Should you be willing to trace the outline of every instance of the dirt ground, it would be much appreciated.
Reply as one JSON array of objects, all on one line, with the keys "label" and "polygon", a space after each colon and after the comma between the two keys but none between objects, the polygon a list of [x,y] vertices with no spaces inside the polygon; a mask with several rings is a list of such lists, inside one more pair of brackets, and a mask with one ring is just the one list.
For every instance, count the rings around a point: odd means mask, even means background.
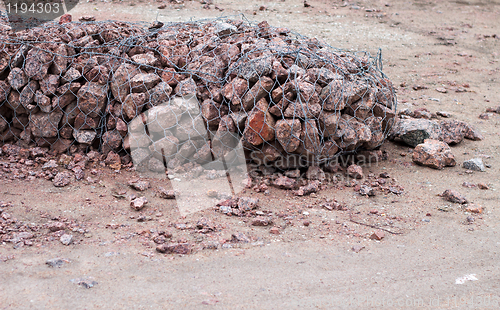
[{"label": "dirt ground", "polygon": [[[260,198],[258,212],[246,217],[226,216],[212,208],[182,217],[174,201],[160,198],[156,192],[165,180],[151,179],[151,188],[142,193],[129,188],[126,182],[139,174],[127,168],[116,172],[95,161],[83,180],[58,189],[43,177],[20,181],[4,171],[0,180],[0,198],[5,212],[33,231],[33,244],[18,246],[5,242],[0,244],[0,309],[191,309],[206,308],[235,309],[416,309],[498,309],[500,302],[499,232],[500,148],[500,114],[490,113],[488,119],[478,118],[488,107],[500,105],[499,85],[500,1],[308,1],[309,8],[300,0],[264,1],[238,1],[216,0],[206,8],[198,0],[181,3],[163,3],[140,1],[83,1],[71,12],[74,20],[84,15],[94,15],[97,20],[152,21],[156,19],[163,22],[231,16],[288,28],[304,35],[318,38],[338,48],[369,51],[374,56],[382,48],[384,71],[397,87],[398,110],[426,107],[430,112],[447,111],[456,119],[465,121],[479,128],[484,138],[481,142],[466,140],[451,148],[458,165],[440,170],[414,165],[410,147],[388,142],[381,146],[388,158],[363,169],[369,179],[384,173],[389,175],[387,182],[405,189],[401,194],[379,192],[373,197],[361,196],[345,182],[331,183],[313,196],[295,197],[291,192],[269,187],[269,194],[246,189],[243,195]],[[193,253],[186,255],[157,253],[153,239],[160,233],[172,234],[172,241],[192,244]],[[446,189],[458,190],[474,205],[485,208],[481,214],[470,213],[438,196]],[[486,172],[468,172],[462,166],[462,161],[481,156],[487,167]],[[145,195],[150,203],[141,211],[131,210],[126,195]],[[274,222],[269,227],[251,226],[252,221],[259,215],[267,215]],[[48,232],[49,222],[65,222],[65,231]],[[74,242],[67,247],[58,240],[63,232],[74,236]],[[380,242],[369,238],[377,227],[384,229],[385,236]],[[63,264],[60,268],[48,267],[46,260],[61,257]],[[344,207],[331,211],[323,205],[334,200]],[[465,181],[471,184],[486,183],[489,189],[463,186]],[[0,156],[0,168],[6,168],[9,160]],[[197,225],[203,217],[207,225]],[[270,233],[273,226],[280,234]]]}]

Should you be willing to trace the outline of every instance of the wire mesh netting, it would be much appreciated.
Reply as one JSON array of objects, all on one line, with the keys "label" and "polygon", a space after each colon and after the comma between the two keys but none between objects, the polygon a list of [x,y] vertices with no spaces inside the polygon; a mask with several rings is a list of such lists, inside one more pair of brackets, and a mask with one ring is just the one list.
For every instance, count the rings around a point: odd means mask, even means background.
[{"label": "wire mesh netting", "polygon": [[204,164],[222,159],[228,162],[239,160],[269,164],[285,170],[303,164],[321,164],[344,154],[362,149],[370,150],[379,147],[385,139],[395,117],[396,97],[391,83],[381,70],[380,53],[374,57],[365,52],[352,53],[334,48],[315,39],[307,38],[283,28],[272,27],[266,22],[255,24],[246,21],[221,19],[163,25],[157,21],[150,26],[140,23],[110,22],[78,22],[59,24],[52,23],[16,33],[4,31],[0,38],[0,143],[17,143],[23,146],[33,145],[50,148],[57,153],[97,150],[106,153],[130,154],[136,164],[147,164],[152,171],[189,164]]}]

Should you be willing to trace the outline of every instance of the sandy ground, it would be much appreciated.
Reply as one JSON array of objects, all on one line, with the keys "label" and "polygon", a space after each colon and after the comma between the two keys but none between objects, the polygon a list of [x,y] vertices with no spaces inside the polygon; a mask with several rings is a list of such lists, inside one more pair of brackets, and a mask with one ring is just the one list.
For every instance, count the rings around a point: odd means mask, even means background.
[{"label": "sandy ground", "polygon": [[[154,189],[161,185],[161,180],[152,180],[152,189],[145,192],[151,204],[140,214],[152,220],[140,222],[126,200],[114,197],[117,188],[127,189],[126,182],[136,174],[123,170],[118,174],[101,166],[95,182],[75,182],[61,189],[46,180],[22,181],[1,180],[0,200],[12,203],[9,212],[17,219],[40,226],[54,219],[74,221],[84,230],[75,234],[75,243],[69,246],[61,245],[55,235],[45,234],[30,247],[13,248],[11,243],[0,244],[0,309],[195,309],[199,308],[248,309],[318,308],[323,309],[413,309],[419,307],[441,309],[497,309],[500,303],[499,285],[500,211],[498,207],[500,183],[498,159],[500,147],[500,115],[491,113],[489,121],[477,118],[487,107],[500,105],[498,89],[500,17],[500,1],[307,1],[312,6],[305,8],[302,1],[227,1],[223,0],[205,10],[198,1],[187,1],[183,4],[166,3],[166,9],[157,9],[161,3],[138,2],[132,3],[83,2],[72,11],[74,20],[83,15],[94,15],[99,20],[152,21],[156,19],[165,22],[244,14],[245,18],[255,21],[267,20],[271,25],[287,27],[304,35],[319,38],[336,47],[352,50],[366,50],[373,54],[382,49],[385,72],[398,87],[398,109],[427,107],[431,112],[448,111],[455,118],[477,126],[486,139],[479,141],[465,141],[451,148],[459,165],[440,171],[413,165],[408,147],[388,142],[381,147],[388,153],[388,159],[365,169],[365,174],[386,172],[406,190],[403,195],[381,194],[374,197],[361,197],[350,188],[330,186],[313,197],[297,198],[285,191],[270,188],[270,196],[248,190],[246,194],[261,199],[260,209],[286,215],[275,219],[280,235],[269,234],[269,227],[252,227],[248,219],[224,216],[211,209],[182,218],[173,202],[155,197]],[[163,228],[172,231],[174,240],[187,240],[201,247],[208,242],[219,242],[216,250],[198,250],[189,256],[157,254],[148,235]],[[484,207],[483,214],[468,214],[457,205],[445,201],[437,195],[448,189],[458,190],[475,204]],[[219,228],[206,236],[174,224],[194,225],[203,216]],[[466,173],[460,164],[465,160],[480,156],[489,167],[485,172]],[[382,241],[369,240],[373,228],[353,223],[351,219],[377,226],[382,224],[390,231]],[[320,205],[329,197],[347,206],[347,211],[328,211]],[[44,261],[58,257],[69,261],[60,268],[49,268]],[[239,232],[249,237],[249,242],[223,243]],[[488,184],[489,190],[462,187],[463,182]],[[89,289],[77,284],[79,279],[98,282]],[[357,254],[352,250],[353,244],[366,247]],[[414,85],[424,85],[428,89],[414,90]],[[470,280],[460,284],[460,278],[468,275]],[[448,88],[447,94],[435,90],[440,87]],[[455,92],[458,87],[464,87],[466,92]]]}]

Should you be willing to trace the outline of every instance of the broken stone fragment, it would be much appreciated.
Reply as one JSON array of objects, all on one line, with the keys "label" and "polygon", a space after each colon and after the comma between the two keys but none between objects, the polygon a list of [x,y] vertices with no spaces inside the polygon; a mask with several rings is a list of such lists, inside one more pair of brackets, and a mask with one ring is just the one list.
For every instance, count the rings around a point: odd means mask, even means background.
[{"label": "broken stone fragment", "polygon": [[359,165],[352,164],[347,168],[347,172],[348,176],[353,178],[356,179],[362,179],[364,176],[362,167],[358,166]]},{"label": "broken stone fragment", "polygon": [[116,99],[120,102],[123,102],[128,94],[131,92],[130,80],[136,75],[140,73],[137,66],[128,63],[124,63],[115,71],[110,85],[112,93],[115,99]]},{"label": "broken stone fragment", "polygon": [[163,243],[165,244],[161,244],[156,247],[156,251],[167,254],[190,254],[192,250],[191,244],[187,243]]},{"label": "broken stone fragment", "polygon": [[448,189],[449,190],[445,190],[441,195],[445,200],[455,203],[464,204],[468,202],[466,198],[461,194],[458,192],[457,191]]},{"label": "broken stone fragment", "polygon": [[297,149],[301,142],[300,138],[302,130],[302,125],[298,119],[293,120],[291,119],[281,119],[276,122],[276,137],[279,142],[283,148],[287,152],[293,152]]},{"label": "broken stone fragment", "polygon": [[273,181],[273,186],[284,189],[286,189],[290,190],[295,188],[297,184],[296,180],[293,179],[286,176],[282,176]]},{"label": "broken stone fragment", "polygon": [[54,178],[52,181],[55,187],[63,187],[69,184],[71,180],[71,174],[67,172],[59,172]]},{"label": "broken stone fragment", "polygon": [[73,130],[73,136],[77,142],[78,142],[82,144],[92,144],[97,134],[96,131],[92,130]]},{"label": "broken stone fragment", "polygon": [[22,69],[18,68],[13,68],[9,74],[7,80],[13,89],[18,90],[25,86],[28,82],[28,78]]},{"label": "broken stone fragment", "polygon": [[249,211],[257,208],[258,207],[259,199],[257,198],[246,197],[242,197],[240,198],[239,199],[237,205],[240,210],[245,211]]},{"label": "broken stone fragment", "polygon": [[91,117],[95,117],[100,116],[105,107],[107,100],[107,93],[108,89],[107,86],[103,85],[93,82],[89,82],[80,88],[77,94],[78,100],[78,106],[81,112]]},{"label": "broken stone fragment", "polygon": [[479,171],[484,171],[486,170],[482,160],[481,158],[475,158],[468,160],[464,161],[463,165],[463,169],[464,168],[468,170]]},{"label": "broken stone fragment", "polygon": [[416,146],[413,152],[412,157],[413,161],[418,164],[430,167],[436,169],[442,169],[446,166],[455,166],[456,162],[454,156],[451,151],[450,147],[446,143],[436,140],[430,139],[426,139],[423,143]]},{"label": "broken stone fragment", "polygon": [[389,138],[394,140],[403,142],[413,147],[415,147],[419,144],[423,143],[425,139],[430,139],[439,140],[440,136],[440,127],[438,123],[430,120],[422,119],[398,119],[393,127]]},{"label": "broken stone fragment", "polygon": [[237,29],[235,26],[228,23],[222,22],[216,23],[214,30],[215,34],[219,36],[226,36],[237,31]]},{"label": "broken stone fragment", "polygon": [[53,59],[53,55],[49,52],[47,46],[38,46],[33,48],[28,51],[25,61],[24,66],[24,70],[28,78],[35,80],[40,80],[44,78],[51,64]]},{"label": "broken stone fragment", "polygon": [[274,81],[268,77],[264,76],[257,81],[254,85],[245,95],[242,100],[242,106],[244,111],[250,111],[258,101],[267,96],[269,96],[270,92],[274,85]]},{"label": "broken stone fragment", "polygon": [[141,197],[133,199],[130,203],[131,208],[137,211],[138,211],[144,208],[144,207],[148,202],[147,198],[145,197]]},{"label": "broken stone fragment", "polygon": [[275,137],[275,120],[268,111],[268,104],[265,98],[262,98],[256,105],[248,117],[246,127],[243,135],[246,141],[251,144],[255,146],[262,144],[265,141],[272,141]]},{"label": "broken stone fragment", "polygon": [[33,136],[38,137],[42,137],[47,138],[56,137],[58,134],[58,129],[59,123],[64,113],[60,110],[55,110],[50,113],[38,113],[30,114],[29,123],[29,127]]},{"label": "broken stone fragment", "polygon": [[298,190],[294,191],[294,194],[298,196],[302,196],[309,195],[309,194],[317,192],[319,189],[320,181],[316,180],[310,182],[305,186],[301,186]]}]

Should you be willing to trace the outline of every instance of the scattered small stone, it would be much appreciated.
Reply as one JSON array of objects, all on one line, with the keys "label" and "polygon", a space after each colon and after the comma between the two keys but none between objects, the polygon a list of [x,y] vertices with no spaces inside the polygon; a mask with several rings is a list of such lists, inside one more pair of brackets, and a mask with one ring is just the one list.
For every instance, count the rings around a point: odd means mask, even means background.
[{"label": "scattered small stone", "polygon": [[257,208],[258,207],[259,199],[257,198],[245,197],[241,197],[240,199],[239,197],[238,203],[237,205],[240,210],[245,211],[249,211]]},{"label": "scattered small stone", "polygon": [[211,198],[217,198],[218,196],[218,192],[215,190],[208,190],[207,192],[207,196]]},{"label": "scattered small stone", "polygon": [[274,180],[273,185],[274,186],[279,188],[286,189],[290,190],[296,188],[297,184],[296,180],[286,176],[282,176]]},{"label": "scattered small stone", "polygon": [[449,212],[453,211],[453,208],[450,206],[446,205],[444,206],[443,206],[436,208],[440,211],[445,212]]},{"label": "scattered small stone", "polygon": [[474,205],[475,204],[468,204],[465,209],[467,212],[479,214],[483,213],[483,207]]},{"label": "scattered small stone", "polygon": [[144,191],[148,189],[150,187],[150,183],[147,181],[133,180],[128,182],[128,185],[134,189],[140,191]]},{"label": "scattered small stone", "polygon": [[462,185],[463,187],[470,188],[475,188],[476,186],[476,185],[469,182],[463,182]]},{"label": "scattered small stone", "polygon": [[213,250],[217,250],[219,248],[220,244],[218,241],[208,241],[201,244],[203,249]]},{"label": "scattered small stone", "polygon": [[352,247],[352,251],[356,253],[358,253],[362,250],[365,249],[365,246],[359,245],[355,245]]},{"label": "scattered small stone", "polygon": [[87,15],[83,16],[78,20],[82,22],[87,22],[94,21],[96,20],[95,16]]},{"label": "scattered small stone", "polygon": [[56,174],[52,181],[54,186],[57,187],[62,187],[66,186],[71,183],[70,182],[71,178],[71,174],[67,172],[60,172]]},{"label": "scattered small stone", "polygon": [[235,233],[231,235],[231,239],[228,241],[235,243],[237,242],[248,243],[250,242],[250,238],[244,234],[242,233]]},{"label": "scattered small stone", "polygon": [[202,304],[205,305],[216,305],[219,301],[216,299],[210,299],[202,301]]},{"label": "scattered small stone", "polygon": [[89,289],[93,287],[98,284],[98,282],[93,280],[89,277],[90,278],[83,278],[71,279],[70,281],[79,285],[87,289]]},{"label": "scattered small stone", "polygon": [[49,231],[54,232],[66,229],[66,224],[65,224],[61,222],[52,222],[47,225],[47,229],[48,227]]},{"label": "scattered small stone", "polygon": [[486,109],[486,113],[487,112],[497,113],[500,114],[500,106],[496,106],[498,107],[489,107]]},{"label": "scattered small stone", "polygon": [[195,228],[199,230],[203,230],[201,232],[203,233],[215,230],[215,225],[212,223],[207,219],[203,217],[197,221]]},{"label": "scattered small stone", "polygon": [[61,16],[59,20],[59,24],[71,23],[72,21],[72,15],[70,14],[65,14]]},{"label": "scattered small stone", "polygon": [[413,117],[416,118],[431,119],[432,115],[429,110],[428,110],[425,108],[421,108],[414,110],[412,114]]},{"label": "scattered small stone", "polygon": [[404,193],[404,188],[402,186],[398,185],[394,186],[390,186],[389,189],[390,192],[396,195],[400,195]]},{"label": "scattered small stone", "polygon": [[60,238],[60,242],[64,245],[68,246],[69,245],[73,242],[73,235],[67,234],[63,234]]},{"label": "scattered small stone", "polygon": [[163,243],[165,244],[161,244],[156,247],[156,251],[167,254],[190,254],[192,250],[191,244],[187,243]]},{"label": "scattered small stone", "polygon": [[175,199],[177,194],[175,190],[168,190],[162,187],[159,187],[158,192],[160,198],[165,199]]},{"label": "scattered small stone", "polygon": [[376,231],[371,234],[370,239],[375,240],[381,240],[385,237],[385,233],[383,231],[379,230]]},{"label": "scattered small stone", "polygon": [[382,172],[384,173],[380,173],[379,176],[382,178],[387,178],[385,179],[390,178],[390,175],[386,172]]},{"label": "scattered small stone", "polygon": [[306,178],[309,180],[318,180],[322,181],[325,180],[325,174],[323,170],[320,167],[316,166],[310,166],[307,171],[306,174]]},{"label": "scattered small stone", "polygon": [[162,235],[159,235],[152,238],[153,242],[155,242],[157,244],[163,244],[167,242],[167,238],[166,237]]},{"label": "scattered small stone", "polygon": [[244,179],[243,178],[242,185],[246,188],[250,188],[254,185],[253,184],[252,178],[248,177]]},{"label": "scattered small stone", "polygon": [[294,194],[298,196],[302,196],[309,195],[309,194],[317,192],[319,189],[320,182],[317,180],[310,182],[306,186],[302,186],[296,191],[294,191]]},{"label": "scattered small stone", "polygon": [[142,209],[148,202],[147,198],[145,197],[138,197],[140,198],[136,198],[132,200],[131,199],[130,205],[133,209],[138,211]]},{"label": "scattered small stone", "polygon": [[279,229],[276,227],[271,228],[269,231],[271,234],[279,235],[280,233]]},{"label": "scattered small stone", "polygon": [[50,160],[44,164],[43,163],[42,170],[52,169],[53,168],[57,168],[58,166],[57,161],[54,159],[52,159]]},{"label": "scattered small stone", "polygon": [[189,228],[190,228],[187,224],[183,223],[175,223],[174,226],[174,228],[181,230],[185,230]]},{"label": "scattered small stone", "polygon": [[435,89],[437,90],[436,91],[440,92],[441,93],[447,93],[447,89],[443,87],[439,87]]},{"label": "scattered small stone", "polygon": [[480,171],[484,172],[486,170],[482,160],[481,158],[475,158],[468,160],[464,161],[463,166],[463,168],[468,169],[466,170]]},{"label": "scattered small stone", "polygon": [[455,203],[464,204],[468,202],[466,198],[458,192],[457,191],[448,189],[449,190],[445,190],[441,195],[445,200]]},{"label": "scattered small stone", "polygon": [[46,261],[46,263],[49,267],[58,268],[59,268],[64,265],[64,264],[70,262],[66,259],[56,258],[52,259],[50,259]]},{"label": "scattered small stone", "polygon": [[356,179],[361,179],[364,177],[362,167],[358,166],[359,165],[352,164],[347,168],[347,172],[348,176],[353,178]]},{"label": "scattered small stone", "polygon": [[490,113],[481,113],[479,116],[480,119],[485,120],[489,120],[490,116]]},{"label": "scattered small stone", "polygon": [[369,186],[365,185],[361,185],[360,189],[359,190],[360,195],[367,196],[375,196],[375,192],[373,188]]},{"label": "scattered small stone", "polygon": [[85,173],[82,168],[77,166],[73,169],[74,175],[76,180],[78,181],[82,180],[85,176]]},{"label": "scattered small stone", "polygon": [[303,220],[303,224],[306,228],[307,227],[310,225],[310,222],[306,220],[304,222]]},{"label": "scattered small stone", "polygon": [[481,183],[483,182],[477,184],[478,188],[484,190],[488,190],[489,188],[489,186],[485,183]]},{"label": "scattered small stone", "polygon": [[449,112],[443,111],[437,111],[436,113],[437,115],[442,117],[447,118],[451,117],[451,114]]},{"label": "scattered small stone", "polygon": [[272,224],[272,222],[269,218],[259,217],[255,219],[254,219],[251,224],[253,226],[267,226],[271,224]]},{"label": "scattered small stone", "polygon": [[232,213],[232,208],[228,206],[219,206],[219,211],[224,214],[231,215]]},{"label": "scattered small stone", "polygon": [[120,170],[121,168],[121,160],[120,156],[116,153],[112,151],[110,151],[107,156],[105,160],[105,162],[108,166],[114,170]]}]

